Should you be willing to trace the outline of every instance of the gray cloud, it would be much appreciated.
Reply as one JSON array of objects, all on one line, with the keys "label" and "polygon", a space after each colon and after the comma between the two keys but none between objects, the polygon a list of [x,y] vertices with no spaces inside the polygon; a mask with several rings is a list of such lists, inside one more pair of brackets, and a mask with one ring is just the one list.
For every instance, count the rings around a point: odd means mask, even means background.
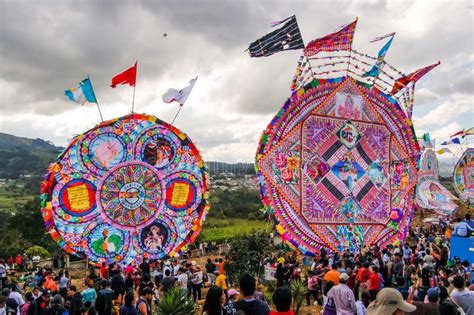
[{"label": "gray cloud", "polygon": [[[299,54],[295,51],[281,53],[268,58],[250,59],[244,51],[249,43],[270,31],[269,23],[296,13],[305,42],[329,33],[358,16],[359,20],[354,46],[358,50],[376,55],[382,42],[370,44],[369,39],[394,31],[398,33],[386,60],[406,73],[439,60],[443,63],[417,85],[420,89],[419,105],[465,104],[465,99],[473,97],[474,34],[473,7],[470,1],[442,2],[410,1],[250,1],[211,0],[203,1],[52,1],[0,1],[0,131],[34,137],[40,135],[64,144],[71,133],[79,133],[92,124],[89,108],[78,108],[64,99],[63,90],[77,84],[86,74],[90,74],[98,97],[108,118],[128,112],[131,91],[129,87],[110,88],[109,83],[112,76],[129,67],[138,59],[137,108],[172,117],[171,107],[162,108],[161,95],[167,88],[184,83],[197,74],[201,78],[189,103],[194,107],[184,110],[177,124],[203,147],[213,160],[230,156],[224,151],[230,148],[244,160],[252,160],[254,152],[250,149],[271,117],[282,105],[289,94],[289,87]],[[238,151],[239,143],[243,149]]]}]

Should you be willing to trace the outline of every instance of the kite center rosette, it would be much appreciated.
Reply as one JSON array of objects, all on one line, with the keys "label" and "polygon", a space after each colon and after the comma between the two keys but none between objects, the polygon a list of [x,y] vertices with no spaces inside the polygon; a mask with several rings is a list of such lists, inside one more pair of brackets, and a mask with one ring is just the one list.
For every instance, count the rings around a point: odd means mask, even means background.
[{"label": "kite center rosette", "polygon": [[193,242],[199,233],[209,207],[207,200],[208,177],[201,157],[197,149],[188,137],[178,129],[152,116],[132,114],[105,122],[74,138],[55,163],[51,164],[41,188],[42,212],[47,231],[65,251],[82,257],[86,256],[93,262],[100,263],[141,261],[143,257],[155,259],[178,255],[184,246]]}]

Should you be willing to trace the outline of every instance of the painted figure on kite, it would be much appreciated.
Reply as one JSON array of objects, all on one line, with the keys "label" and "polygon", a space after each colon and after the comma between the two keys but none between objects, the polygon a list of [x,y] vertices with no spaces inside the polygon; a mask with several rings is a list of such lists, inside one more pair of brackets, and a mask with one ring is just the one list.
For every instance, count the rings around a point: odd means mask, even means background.
[{"label": "painted figure on kite", "polygon": [[[406,236],[414,210],[414,192],[417,182],[419,147],[411,119],[415,82],[440,63],[435,64],[405,75],[385,62],[384,58],[394,34],[390,34],[377,39],[391,38],[375,58],[351,49],[357,20],[338,31],[313,41],[306,45],[296,45],[290,49],[304,49],[293,79],[290,96],[262,134],[256,157],[256,164],[262,200],[266,210],[273,218],[276,229],[285,241],[304,254],[312,255],[324,248],[333,251],[360,251],[366,246],[376,244],[381,247],[399,242]],[[249,52],[252,57],[266,56],[271,54],[259,50],[259,41],[279,41],[279,37],[270,34],[250,45]],[[278,23],[285,25],[273,32],[299,32],[295,16]],[[289,167],[288,152],[298,157],[298,162]]]},{"label": "painted figure on kite", "polygon": [[454,168],[453,175],[453,185],[461,201],[468,204],[472,206],[474,203],[474,148],[468,148],[462,155],[458,162],[456,164]]},{"label": "painted figure on kite", "polygon": [[42,212],[47,231],[67,253],[89,258],[94,263],[104,263],[118,262],[127,264],[133,261],[139,262],[145,257],[156,259],[179,255],[182,249],[194,241],[200,231],[209,207],[207,200],[208,177],[198,150],[187,136],[175,127],[152,116],[137,114],[130,115],[103,122],[92,129],[74,138],[55,163],[51,164],[41,188]]}]

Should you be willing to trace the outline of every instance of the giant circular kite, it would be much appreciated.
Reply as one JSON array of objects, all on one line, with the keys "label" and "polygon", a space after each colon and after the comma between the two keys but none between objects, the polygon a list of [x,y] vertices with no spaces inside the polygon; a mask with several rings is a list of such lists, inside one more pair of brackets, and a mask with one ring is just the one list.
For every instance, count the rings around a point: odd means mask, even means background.
[{"label": "giant circular kite", "polygon": [[332,251],[359,250],[366,245],[375,244],[383,246],[405,237],[413,213],[414,205],[414,192],[417,179],[417,162],[419,148],[410,120],[395,99],[347,76],[333,79],[316,79],[294,92],[274,118],[263,133],[257,153],[256,160],[262,199],[266,208],[273,216],[277,230],[284,239],[303,253],[311,255],[326,247]]},{"label": "giant circular kite", "polygon": [[468,148],[462,155],[458,162],[456,164],[454,168],[453,175],[453,185],[457,194],[462,201],[467,203],[470,205],[474,204],[474,148]]},{"label": "giant circular kite", "polygon": [[183,246],[194,241],[201,229],[203,220],[209,207],[207,199],[207,176],[202,159],[197,149],[188,137],[175,127],[152,116],[137,114],[132,114],[105,122],[74,138],[55,163],[51,165],[41,188],[42,212],[47,230],[66,252],[87,258],[96,263],[118,262],[127,264],[133,261],[140,261],[144,257],[155,259],[178,255]]}]

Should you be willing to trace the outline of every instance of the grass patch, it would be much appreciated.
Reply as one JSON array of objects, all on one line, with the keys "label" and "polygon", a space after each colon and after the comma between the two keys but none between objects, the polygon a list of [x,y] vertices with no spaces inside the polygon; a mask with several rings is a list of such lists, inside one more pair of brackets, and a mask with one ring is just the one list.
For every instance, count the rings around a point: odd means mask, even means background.
[{"label": "grass patch", "polygon": [[249,234],[253,230],[271,231],[271,227],[268,222],[260,220],[254,220],[231,218],[220,219],[216,218],[207,218],[203,225],[203,228],[199,236],[199,241],[212,241],[217,243],[221,243],[228,241],[244,234]]}]

